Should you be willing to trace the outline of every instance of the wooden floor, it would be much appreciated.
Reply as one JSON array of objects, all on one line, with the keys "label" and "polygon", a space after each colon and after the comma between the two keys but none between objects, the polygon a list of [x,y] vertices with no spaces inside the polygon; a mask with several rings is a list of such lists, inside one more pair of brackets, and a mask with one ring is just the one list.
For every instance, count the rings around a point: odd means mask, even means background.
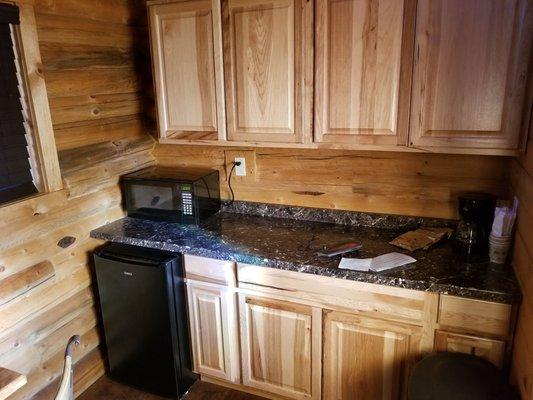
[{"label": "wooden floor", "polygon": [[[108,400],[168,400],[162,397],[146,393],[113,381],[104,376],[87,389],[77,400]],[[233,390],[205,382],[197,381],[192,387],[187,395],[183,397],[183,400],[264,400],[264,398]]]}]

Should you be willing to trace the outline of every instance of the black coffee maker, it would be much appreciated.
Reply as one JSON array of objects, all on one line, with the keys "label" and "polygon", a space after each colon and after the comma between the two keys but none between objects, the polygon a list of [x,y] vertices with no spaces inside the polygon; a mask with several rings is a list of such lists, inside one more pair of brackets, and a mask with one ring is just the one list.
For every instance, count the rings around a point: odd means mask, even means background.
[{"label": "black coffee maker", "polygon": [[474,262],[479,261],[484,261],[488,253],[488,240],[492,225],[496,203],[496,197],[492,195],[483,193],[469,193],[459,196],[459,212],[461,219],[456,229],[454,241],[456,251],[468,261]]}]

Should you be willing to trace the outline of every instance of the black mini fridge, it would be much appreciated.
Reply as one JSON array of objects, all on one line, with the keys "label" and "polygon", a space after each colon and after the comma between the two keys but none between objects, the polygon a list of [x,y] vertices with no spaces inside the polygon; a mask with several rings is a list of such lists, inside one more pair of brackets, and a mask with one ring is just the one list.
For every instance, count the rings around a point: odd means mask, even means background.
[{"label": "black mini fridge", "polygon": [[186,316],[185,293],[181,255],[173,253],[114,243],[110,243],[95,253],[94,257],[102,323],[104,332],[109,375],[114,380],[154,393],[167,397],[180,398],[198,377],[191,370],[190,344],[188,333]]}]

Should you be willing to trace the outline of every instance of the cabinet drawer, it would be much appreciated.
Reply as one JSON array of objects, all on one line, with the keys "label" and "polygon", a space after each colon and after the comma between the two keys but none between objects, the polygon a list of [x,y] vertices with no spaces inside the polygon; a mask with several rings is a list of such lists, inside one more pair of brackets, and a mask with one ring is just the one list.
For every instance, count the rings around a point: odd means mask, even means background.
[{"label": "cabinet drawer", "polygon": [[239,287],[272,293],[314,303],[330,309],[343,309],[352,312],[365,314],[395,321],[411,323],[419,326],[425,324],[428,318],[432,317],[431,313],[436,313],[438,295],[433,293],[354,281],[303,273],[256,266],[239,263],[237,267]]},{"label": "cabinet drawer", "polygon": [[235,263],[230,261],[224,261],[201,257],[186,255],[184,257],[185,277],[190,280],[212,283],[230,287],[234,287],[236,283]]},{"label": "cabinet drawer", "polygon": [[501,367],[503,361],[505,349],[505,343],[502,341],[476,337],[474,336],[453,333],[441,331],[437,331],[435,337],[435,350],[441,352],[448,352],[470,354],[481,357],[491,362],[498,367]]},{"label": "cabinet drawer", "polygon": [[484,334],[492,334],[501,336],[505,336],[509,334],[512,311],[512,306],[507,304],[493,303],[477,300],[462,298],[446,295],[442,295],[440,298],[439,317],[438,321],[441,326],[445,326],[483,333]]}]

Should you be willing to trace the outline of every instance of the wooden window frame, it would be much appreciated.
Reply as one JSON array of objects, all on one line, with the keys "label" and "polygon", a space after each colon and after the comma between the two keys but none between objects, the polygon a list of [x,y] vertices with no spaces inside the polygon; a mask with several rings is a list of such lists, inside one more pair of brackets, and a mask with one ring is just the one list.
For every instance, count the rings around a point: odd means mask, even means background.
[{"label": "wooden window frame", "polygon": [[35,183],[39,193],[31,196],[25,197],[0,205],[2,207],[30,199],[44,194],[62,190],[63,186],[53,128],[49,103],[43,70],[36,24],[33,0],[0,0],[0,3],[13,4],[19,8],[20,18],[20,25],[13,25],[13,42],[19,64],[23,95],[22,93],[21,98],[29,135],[32,139],[29,143],[30,163],[32,167],[32,172],[35,176]]}]

